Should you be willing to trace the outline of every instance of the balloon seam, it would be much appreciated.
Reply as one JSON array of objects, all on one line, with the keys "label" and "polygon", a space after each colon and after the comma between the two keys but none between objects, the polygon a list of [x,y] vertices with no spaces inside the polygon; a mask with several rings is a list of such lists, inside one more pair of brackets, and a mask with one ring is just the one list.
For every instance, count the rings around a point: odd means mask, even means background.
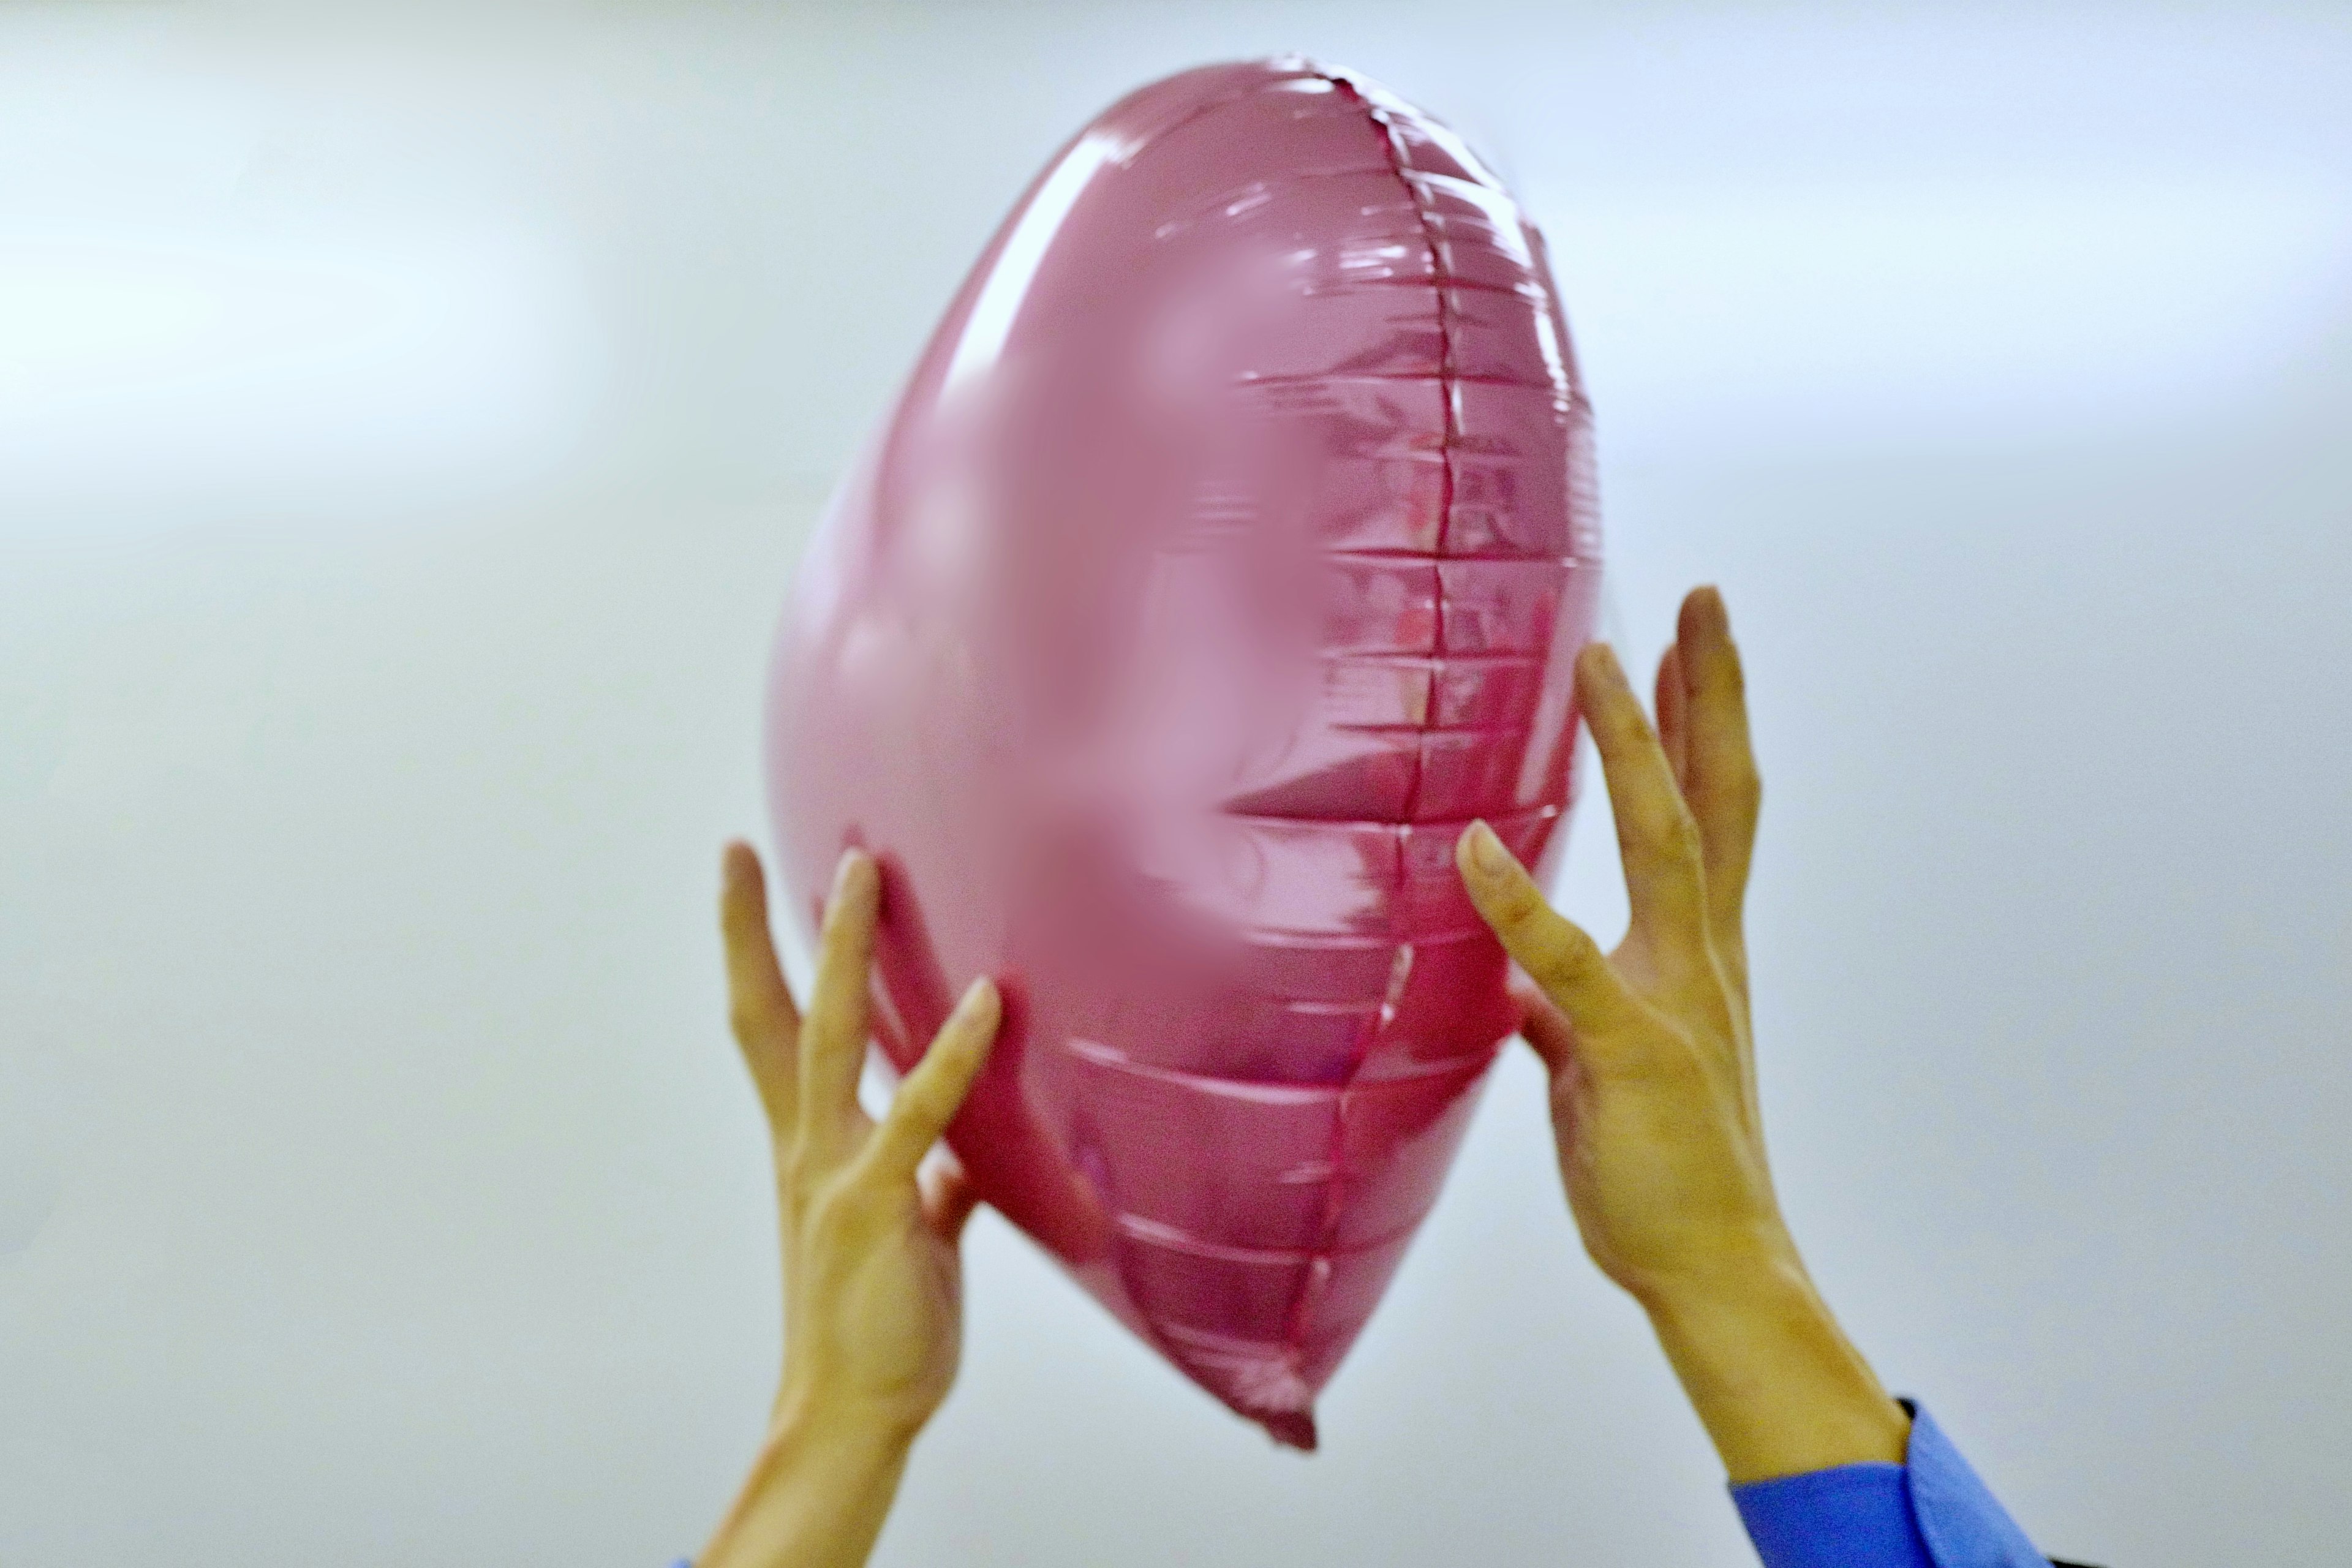
[{"label": "balloon seam", "polygon": [[[1334,1108],[1328,1169],[1331,1172],[1317,1240],[1285,1322],[1285,1350],[1298,1384],[1308,1384],[1302,1360],[1310,1317],[1328,1288],[1347,1185],[1345,1164],[1349,1115],[1359,1079],[1385,1024],[1395,1016],[1412,966],[1413,944],[1399,942],[1381,1007],[1369,1024],[1364,1046],[1340,1086]],[[1326,77],[1360,106],[1381,141],[1391,169],[1412,205],[1430,258],[1432,292],[1436,313],[1443,422],[1437,524],[1432,555],[1444,559],[1453,504],[1454,453],[1461,438],[1454,387],[1457,368],[1445,256],[1423,194],[1412,178],[1390,114],[1343,76]],[[1416,743],[1399,826],[1411,824],[1417,816],[1426,766],[1426,743]],[[1443,586],[1433,599],[1433,656],[1442,659],[1446,642]],[[1402,856],[1397,861],[1395,895],[1401,899],[1406,891]],[[1418,729],[1425,735],[1433,729],[1433,706],[1424,706]],[[1312,1394],[1302,1413],[1311,1425]]]}]

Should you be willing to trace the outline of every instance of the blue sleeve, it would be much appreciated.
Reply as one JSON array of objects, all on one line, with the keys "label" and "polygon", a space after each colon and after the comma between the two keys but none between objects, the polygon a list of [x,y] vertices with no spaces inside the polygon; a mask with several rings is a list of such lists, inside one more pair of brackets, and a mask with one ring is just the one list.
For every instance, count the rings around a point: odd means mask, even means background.
[{"label": "blue sleeve", "polygon": [[2047,1559],[2040,1554],[1925,1410],[1911,1405],[1913,1421],[1905,1464],[1858,1464],[1736,1486],[1731,1496],[1765,1568],[2047,1568]]}]

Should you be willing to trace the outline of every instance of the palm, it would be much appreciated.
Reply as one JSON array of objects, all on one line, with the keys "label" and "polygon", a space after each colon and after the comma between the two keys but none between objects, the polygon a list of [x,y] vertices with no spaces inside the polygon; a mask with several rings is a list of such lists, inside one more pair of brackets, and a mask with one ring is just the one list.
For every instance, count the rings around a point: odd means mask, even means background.
[{"label": "palm", "polygon": [[820,1333],[839,1347],[842,1382],[862,1398],[927,1413],[945,1397],[961,1360],[961,1279],[959,1248],[910,1192],[903,1213],[878,1217],[875,1247],[857,1258],[836,1291],[802,1291],[798,1302],[802,1310],[832,1318]]}]

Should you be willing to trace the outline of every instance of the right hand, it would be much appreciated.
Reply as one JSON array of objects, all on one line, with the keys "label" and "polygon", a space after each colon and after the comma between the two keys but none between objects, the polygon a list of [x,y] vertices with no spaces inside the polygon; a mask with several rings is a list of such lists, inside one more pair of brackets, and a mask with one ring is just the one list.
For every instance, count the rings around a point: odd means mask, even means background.
[{"label": "right hand", "polygon": [[1654,732],[1611,649],[1589,647],[1577,662],[1577,697],[1599,751],[1613,809],[1632,910],[1628,932],[1612,953],[1549,907],[1533,880],[1483,822],[1463,834],[1456,858],[1475,903],[1536,989],[1522,993],[1523,1033],[1550,1069],[1552,1122],[1569,1201],[1590,1256],[1644,1308],[1735,1482],[1867,1459],[1901,1460],[1909,1423],[1836,1325],[1807,1276],[1771,1185],[1756,1086],[1742,911],[1761,792],[1748,734],[1742,671],[1719,595],[1706,588],[1689,595],[1657,679],[1659,728]]},{"label": "right hand", "polygon": [[1460,862],[1474,900],[1530,980],[1520,991],[1524,1034],[1552,1071],[1552,1108],[1563,1177],[1586,1247],[1601,1271],[1643,1303],[1794,1256],[1769,1178],[1754,1073],[1741,912],[1761,793],[1747,734],[1741,672],[1718,596],[1701,589],[1685,604],[1678,639],[1661,663],[1658,682],[1662,735],[1654,734],[1611,648],[1596,643],[1577,662],[1577,698],[1598,748],[1612,803],[1631,905],[1629,929],[1612,953],[1547,905],[1535,883],[1482,822],[1463,835]]}]

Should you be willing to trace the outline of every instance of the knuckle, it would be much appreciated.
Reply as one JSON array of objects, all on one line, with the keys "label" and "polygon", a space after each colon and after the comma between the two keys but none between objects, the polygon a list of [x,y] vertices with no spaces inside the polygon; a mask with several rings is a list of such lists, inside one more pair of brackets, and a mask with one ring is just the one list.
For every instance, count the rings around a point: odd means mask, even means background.
[{"label": "knuckle", "polygon": [[1570,956],[1555,956],[1537,965],[1531,972],[1551,1000],[1564,1011],[1575,1012],[1574,1003],[1583,988],[1585,971],[1582,965]]},{"label": "knuckle", "polygon": [[1703,839],[1696,816],[1686,806],[1677,803],[1673,809],[1664,814],[1664,820],[1659,824],[1656,837],[1662,849],[1675,860],[1696,865],[1703,857]]},{"label": "knuckle", "polygon": [[1580,990],[1591,976],[1599,952],[1590,937],[1570,927],[1553,932],[1534,957],[1536,961],[1531,972],[1557,1001],[1559,994]]},{"label": "knuckle", "polygon": [[1729,787],[1730,795],[1736,806],[1751,820],[1759,814],[1763,795],[1763,786],[1760,773],[1751,761],[1744,760],[1734,772]]},{"label": "knuckle", "polygon": [[824,1186],[822,1167],[803,1142],[795,1142],[779,1163],[785,1188],[796,1204],[804,1207],[816,1200]]},{"label": "knuckle", "polygon": [[1547,935],[1545,929],[1552,911],[1530,879],[1517,877],[1496,898],[1496,921],[1497,925],[1525,940],[1540,941]]},{"label": "knuckle", "polygon": [[1708,771],[1710,793],[1726,803],[1752,812],[1760,801],[1762,791],[1761,776],[1752,758],[1743,753],[1726,758]]},{"label": "knuckle", "polygon": [[1639,740],[1647,730],[1647,723],[1630,704],[1607,701],[1592,705],[1587,715],[1588,722],[1594,732],[1596,743],[1612,750],[1621,749]]},{"label": "knuckle", "polygon": [[845,1234],[853,1229],[851,1207],[835,1191],[829,1189],[811,1198],[801,1214],[803,1233],[809,1241],[821,1247],[837,1247]]},{"label": "knuckle", "polygon": [[1697,1053],[1687,1039],[1673,1029],[1638,1031],[1638,1037],[1619,1049],[1603,1053],[1595,1067],[1604,1076],[1630,1083],[1643,1084],[1670,1096],[1672,1103],[1682,1103],[1701,1088],[1706,1074]]},{"label": "knuckle", "polygon": [[950,1068],[923,1086],[923,1090],[914,1108],[913,1125],[929,1139],[936,1138],[948,1126],[961,1107],[971,1075],[968,1062],[959,1061],[946,1065]]},{"label": "knuckle", "polygon": [[1697,1042],[1681,1030],[1663,1031],[1654,1056],[1653,1069],[1664,1080],[1686,1089],[1702,1085],[1707,1078],[1705,1056]]},{"label": "knuckle", "polygon": [[856,1166],[823,1181],[810,1195],[803,1210],[803,1225],[808,1234],[820,1241],[835,1240],[864,1226],[868,1208],[865,1185],[855,1177]]},{"label": "knuckle", "polygon": [[936,1126],[943,1117],[943,1095],[935,1079],[909,1080],[892,1105],[887,1122],[894,1137],[921,1137],[926,1130]]}]

